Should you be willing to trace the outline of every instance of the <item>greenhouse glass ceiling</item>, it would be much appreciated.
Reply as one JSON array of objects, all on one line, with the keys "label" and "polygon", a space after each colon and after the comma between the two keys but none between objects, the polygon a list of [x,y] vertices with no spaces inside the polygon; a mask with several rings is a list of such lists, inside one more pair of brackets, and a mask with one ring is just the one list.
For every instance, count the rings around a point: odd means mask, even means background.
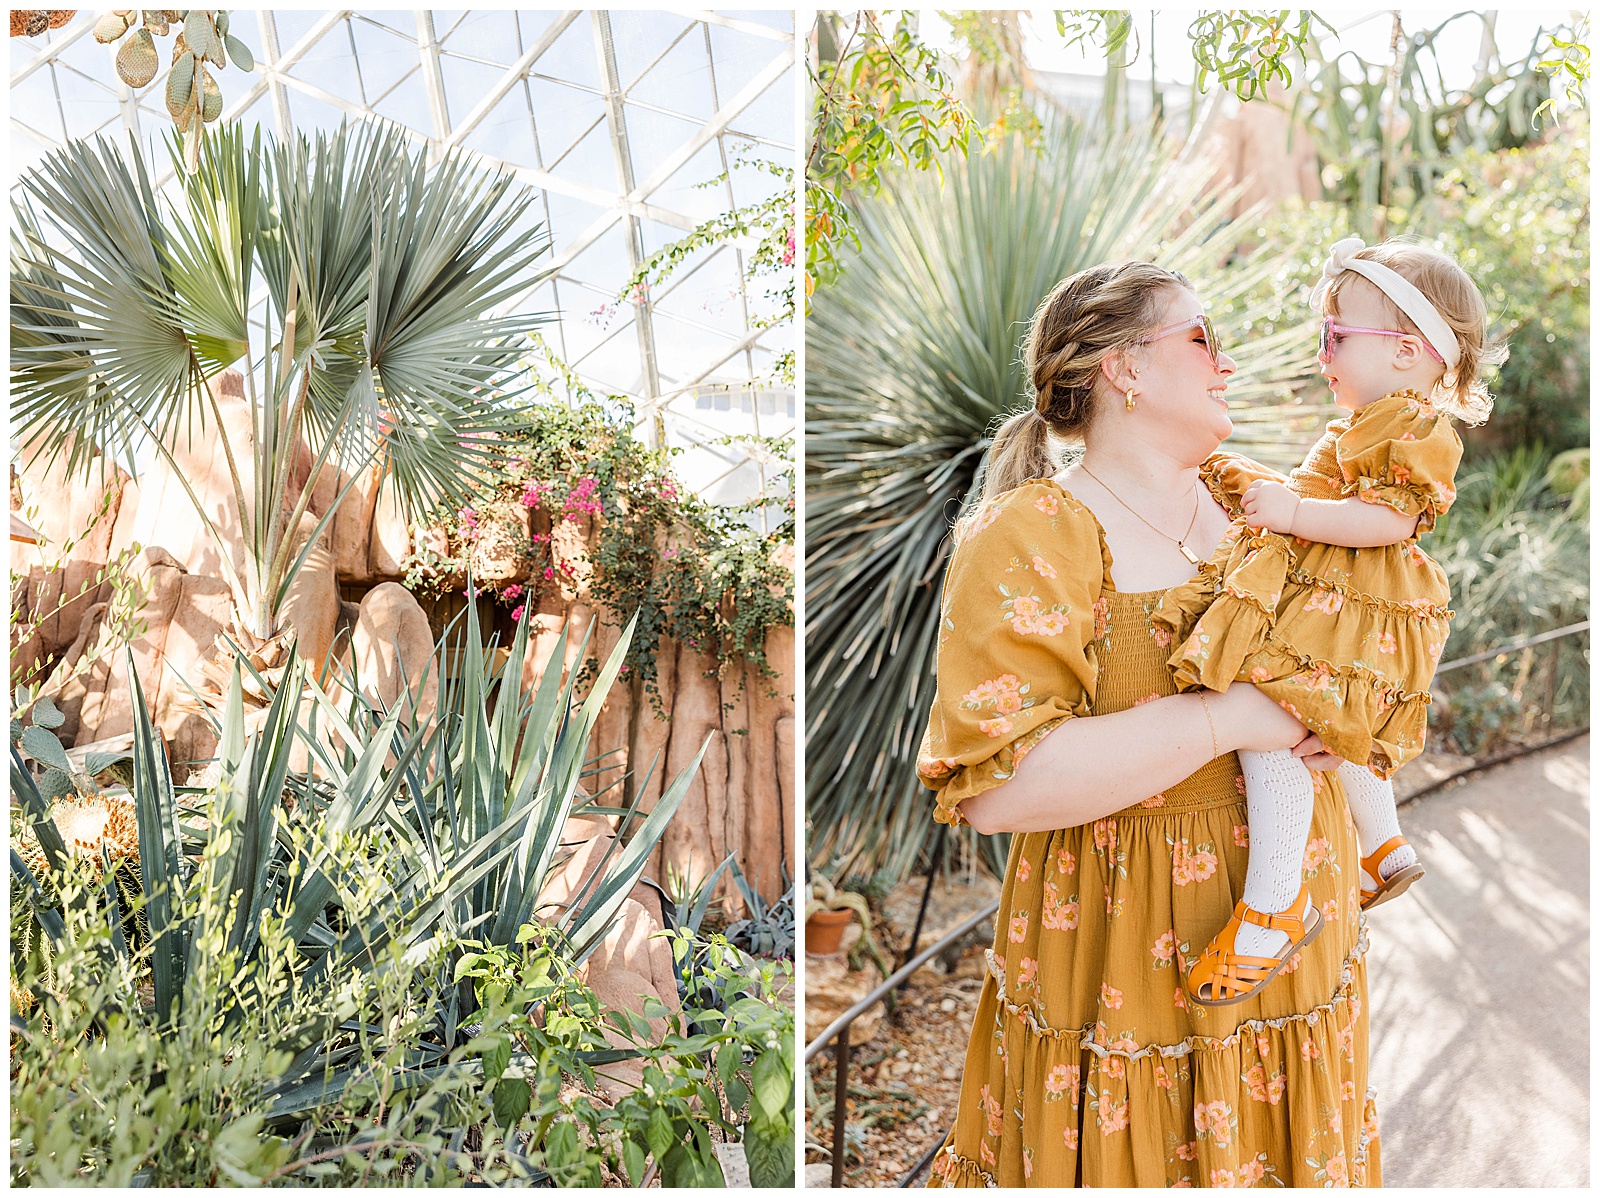
[{"label": "greenhouse glass ceiling", "polygon": [[[593,393],[631,399],[642,437],[684,447],[677,464],[684,481],[715,502],[743,501],[765,484],[771,463],[762,449],[727,437],[785,437],[795,426],[794,388],[773,378],[775,361],[793,348],[794,329],[778,316],[780,277],[747,278],[749,244],[722,244],[695,251],[664,284],[620,301],[618,293],[641,260],[720,214],[761,201],[787,185],[766,166],[794,163],[794,30],[789,12],[234,10],[231,29],[256,55],[251,75],[231,66],[218,74],[228,119],[283,135],[333,129],[348,118],[391,121],[434,150],[463,146],[539,190],[528,219],[548,225],[555,274],[529,290],[511,309],[555,316],[539,330],[552,350]],[[171,41],[158,40],[164,71],[136,93],[116,77],[112,47],[94,41],[95,11],[82,9],[68,24],[40,36],[12,38],[11,137],[13,177],[71,138],[132,133],[149,147],[172,129],[163,98]]]}]

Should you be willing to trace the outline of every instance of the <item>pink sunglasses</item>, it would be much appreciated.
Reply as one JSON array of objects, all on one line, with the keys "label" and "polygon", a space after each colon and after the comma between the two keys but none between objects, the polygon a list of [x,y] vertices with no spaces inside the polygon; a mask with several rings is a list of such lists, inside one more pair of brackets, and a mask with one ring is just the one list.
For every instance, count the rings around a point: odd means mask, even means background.
[{"label": "pink sunglasses", "polygon": [[1215,329],[1208,316],[1201,314],[1180,323],[1166,327],[1142,339],[1134,344],[1147,344],[1179,332],[1198,327],[1202,333],[1206,349],[1215,368],[1218,364],[1219,344]]},{"label": "pink sunglasses", "polygon": [[1332,353],[1337,347],[1338,337],[1349,334],[1366,334],[1397,338],[1412,337],[1419,341],[1431,356],[1443,365],[1444,360],[1426,339],[1417,334],[1337,324],[1331,317],[1325,317],[1322,322],[1319,339],[1318,360],[1326,364],[1330,362]]}]

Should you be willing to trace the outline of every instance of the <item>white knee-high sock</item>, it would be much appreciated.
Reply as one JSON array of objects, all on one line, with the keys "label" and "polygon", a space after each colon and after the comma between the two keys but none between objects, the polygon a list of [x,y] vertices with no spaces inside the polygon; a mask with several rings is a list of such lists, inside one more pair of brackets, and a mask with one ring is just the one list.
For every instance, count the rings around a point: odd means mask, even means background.
[{"label": "white knee-high sock", "polygon": [[[1391,838],[1400,834],[1392,784],[1380,779],[1367,768],[1351,762],[1343,762],[1337,771],[1347,797],[1348,804],[1358,835],[1362,856],[1368,855]],[[1370,890],[1398,869],[1417,862],[1415,851],[1407,844],[1395,849],[1383,858],[1378,867],[1381,878],[1366,877],[1365,887]]]},{"label": "white knee-high sock", "polygon": [[[1264,753],[1240,751],[1239,758],[1244,772],[1249,823],[1249,858],[1243,897],[1246,904],[1261,913],[1276,913],[1288,910],[1301,890],[1303,860],[1310,829],[1315,793],[1310,772],[1288,749]],[[1288,942],[1287,933],[1244,923],[1237,938],[1238,950],[1245,955],[1270,956],[1279,953]]]}]

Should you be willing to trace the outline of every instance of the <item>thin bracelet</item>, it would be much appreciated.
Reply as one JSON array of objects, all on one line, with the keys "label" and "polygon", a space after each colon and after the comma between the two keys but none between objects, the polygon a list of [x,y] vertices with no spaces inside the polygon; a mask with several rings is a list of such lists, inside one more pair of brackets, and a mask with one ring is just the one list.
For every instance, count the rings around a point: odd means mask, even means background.
[{"label": "thin bracelet", "polygon": [[1220,755],[1215,728],[1209,708],[1208,698],[1202,689],[1199,695],[1210,729],[1212,745],[1212,761]]},{"label": "thin bracelet", "polygon": [[1292,513],[1286,530],[1284,535],[1295,536],[1293,527],[1298,513],[1301,502],[1301,497],[1296,496],[1296,507]]}]

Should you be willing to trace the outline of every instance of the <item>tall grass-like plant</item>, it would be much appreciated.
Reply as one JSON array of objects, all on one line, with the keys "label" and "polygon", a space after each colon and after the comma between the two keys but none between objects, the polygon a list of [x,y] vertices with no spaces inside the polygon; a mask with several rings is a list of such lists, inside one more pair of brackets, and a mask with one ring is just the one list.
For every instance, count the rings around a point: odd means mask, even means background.
[{"label": "tall grass-like plant", "polygon": [[1237,431],[1229,446],[1285,467],[1301,455],[1317,417],[1283,404],[1286,380],[1308,373],[1316,346],[1308,308],[1281,314],[1300,294],[1246,302],[1299,248],[1265,244],[1224,268],[1255,229],[1255,213],[1230,216],[1237,195],[1209,189],[1210,171],[1145,128],[1108,145],[1065,118],[1048,128],[1038,153],[1014,138],[970,158],[945,160],[942,180],[931,172],[906,177],[860,208],[861,251],[845,259],[839,282],[816,292],[807,332],[808,810],[813,864],[839,876],[881,871],[900,877],[915,864],[934,828],[913,763],[932,694],[939,590],[951,521],[979,481],[993,423],[1029,401],[1019,345],[1038,302],[1059,279],[1099,262],[1138,256],[1184,272],[1213,311],[1230,313],[1221,330],[1276,318],[1274,332],[1228,349],[1241,363],[1240,378],[1230,389]]},{"label": "tall grass-like plant", "polygon": [[[242,573],[193,488],[188,495],[220,549],[221,567],[234,592],[238,627],[252,645],[279,636],[281,610],[294,574],[334,513],[332,504],[308,539],[300,527],[321,470],[378,459],[408,515],[463,495],[489,448],[485,438],[507,423],[489,384],[520,355],[527,320],[495,313],[531,282],[530,269],[549,243],[538,225],[523,226],[530,193],[454,151],[432,165],[395,130],[366,125],[280,143],[230,127],[208,135],[196,171],[184,175],[176,195],[157,191],[137,143],[124,152],[105,139],[70,144],[21,177],[11,244],[12,417],[24,450],[65,457],[69,471],[86,468],[97,446],[134,471],[136,449],[147,444],[171,462],[180,437],[215,437],[224,446],[231,502],[244,540]],[[209,383],[234,366],[243,373],[253,427],[229,427]],[[315,456],[310,480],[295,499],[290,485],[302,444]],[[261,283],[266,293],[264,342],[250,328]]]},{"label": "tall grass-like plant", "polygon": [[[1553,462],[1540,446],[1524,446],[1481,462],[1458,478],[1458,500],[1422,543],[1450,578],[1455,616],[1445,658],[1457,659],[1582,621],[1590,613],[1590,520],[1587,451],[1570,451]],[[1571,719],[1587,719],[1589,693],[1589,637],[1552,642],[1442,675],[1435,685],[1434,731],[1446,734],[1458,751],[1480,756],[1528,733],[1540,720],[1571,728]]]}]

